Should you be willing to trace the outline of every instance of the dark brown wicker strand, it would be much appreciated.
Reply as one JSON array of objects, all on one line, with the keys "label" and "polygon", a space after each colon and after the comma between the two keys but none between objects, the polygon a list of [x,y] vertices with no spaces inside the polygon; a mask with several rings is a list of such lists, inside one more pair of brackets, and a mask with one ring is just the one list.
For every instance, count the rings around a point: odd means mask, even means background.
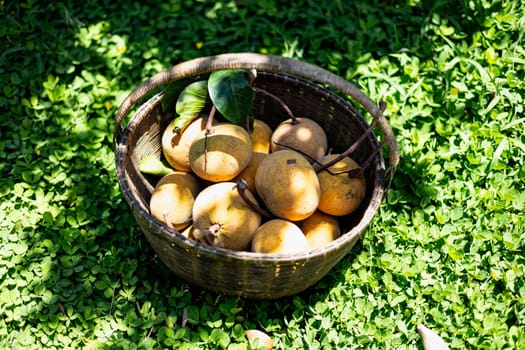
[{"label": "dark brown wicker strand", "polygon": [[[296,294],[315,284],[324,276],[351,250],[378,210],[385,191],[385,165],[379,153],[365,173],[368,180],[365,202],[356,212],[340,219],[343,235],[326,247],[295,255],[270,255],[231,251],[201,244],[186,238],[149,215],[148,204],[155,178],[149,178],[139,173],[135,163],[140,154],[133,155],[137,143],[141,136],[158,122],[160,130],[168,124],[170,118],[162,114],[161,102],[163,97],[162,92],[152,97],[138,109],[117,139],[118,145],[116,150],[117,174],[124,197],[128,203],[137,222],[161,260],[179,277],[190,283],[212,291],[251,298],[277,298]],[[344,151],[369,126],[353,106],[337,95],[303,79],[279,73],[260,71],[255,82],[257,86],[279,96],[299,116],[308,116],[319,122],[327,132],[330,144],[334,152]],[[258,95],[254,110],[255,115],[274,127],[289,116],[273,101]],[[378,144],[373,134],[351,155],[359,162],[364,160]]]}]

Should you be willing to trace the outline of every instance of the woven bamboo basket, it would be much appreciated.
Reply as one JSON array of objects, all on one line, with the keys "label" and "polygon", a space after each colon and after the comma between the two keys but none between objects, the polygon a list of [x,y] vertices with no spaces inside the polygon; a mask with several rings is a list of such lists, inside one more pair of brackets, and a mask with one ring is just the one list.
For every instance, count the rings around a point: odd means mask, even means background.
[{"label": "woven bamboo basket", "polygon": [[[382,113],[382,108],[374,103],[362,92],[349,82],[317,66],[293,59],[276,56],[251,53],[234,53],[200,58],[181,63],[155,75],[138,86],[121,104],[116,117],[114,138],[118,181],[124,196],[138,224],[160,259],[164,262],[175,275],[193,285],[215,292],[255,299],[273,299],[298,294],[318,282],[352,249],[377,212],[398,162],[398,147],[392,131]],[[388,168],[380,151],[366,170],[367,185],[366,198],[358,210],[347,216],[340,218],[342,236],[325,247],[298,254],[267,255],[250,252],[233,251],[202,244],[187,238],[152,217],[149,212],[148,204],[156,179],[142,174],[137,170],[137,159],[141,157],[137,142],[160,142],[161,133],[173,116],[162,112],[163,87],[176,80],[204,75],[219,69],[254,69],[258,72],[254,85],[280,97],[293,111],[296,116],[306,116],[315,120],[323,127],[329,137],[329,146],[333,153],[344,151],[365,132],[369,125],[345,95],[362,106],[376,123],[388,148]],[[255,117],[263,120],[273,127],[289,117],[281,106],[274,101],[258,94],[254,106]],[[360,164],[380,145],[372,132],[351,156]],[[135,105],[136,110],[130,118],[126,118]]]}]

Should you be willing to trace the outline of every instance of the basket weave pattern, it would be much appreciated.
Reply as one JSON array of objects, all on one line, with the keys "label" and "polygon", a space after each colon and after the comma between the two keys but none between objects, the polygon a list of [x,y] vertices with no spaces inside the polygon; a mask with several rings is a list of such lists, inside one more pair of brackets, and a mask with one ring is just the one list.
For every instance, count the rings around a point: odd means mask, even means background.
[{"label": "basket weave pattern", "polygon": [[[138,224],[159,257],[175,275],[194,285],[216,292],[258,299],[265,298],[277,298],[297,294],[318,282],[351,250],[376,213],[383,198],[387,184],[385,164],[380,152],[366,170],[367,190],[365,200],[357,211],[340,219],[342,236],[326,247],[294,255],[270,255],[232,251],[201,244],[185,237],[161,223],[149,214],[148,205],[155,179],[146,177],[137,170],[136,163],[136,144],[147,133],[159,142],[163,130],[173,116],[164,114],[161,107],[163,92],[148,99],[134,114],[127,125],[117,137],[116,159],[118,180],[125,199],[129,205]],[[368,124],[353,106],[337,94],[307,80],[274,71],[259,70],[254,85],[278,96],[291,108],[295,115],[312,118],[320,124],[328,135],[329,147],[333,153],[344,151],[368,128]],[[280,105],[270,98],[257,94],[254,106],[255,117],[265,121],[273,128],[289,117]],[[379,144],[376,138],[372,133],[351,156],[359,163],[363,162]],[[200,74],[192,71],[191,75]]]}]

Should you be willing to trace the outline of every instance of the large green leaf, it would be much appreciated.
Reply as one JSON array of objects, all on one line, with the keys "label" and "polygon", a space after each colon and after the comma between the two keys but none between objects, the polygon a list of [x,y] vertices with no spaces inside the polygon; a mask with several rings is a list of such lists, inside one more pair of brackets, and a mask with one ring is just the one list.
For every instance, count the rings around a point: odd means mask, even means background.
[{"label": "large green leaf", "polygon": [[238,125],[244,126],[247,118],[252,110],[255,93],[247,80],[248,70],[219,70],[211,73],[208,82],[208,90],[211,101],[219,112],[229,121]]},{"label": "large green leaf", "polygon": [[166,89],[164,91],[164,96],[162,102],[162,107],[164,112],[170,112],[174,110],[176,105],[177,100],[182,91],[193,81],[189,78],[179,80],[175,81],[167,85]]},{"label": "large green leaf", "polygon": [[177,99],[175,111],[178,115],[173,122],[173,127],[177,130],[181,131],[194,119],[196,115],[200,113],[206,104],[207,96],[207,81],[201,80],[190,84],[184,88]]},{"label": "large green leaf", "polygon": [[193,117],[199,113],[204,107],[206,103],[207,93],[207,81],[202,80],[190,84],[183,89],[178,98],[176,104],[176,112],[179,116],[183,117],[187,117],[189,116]]}]

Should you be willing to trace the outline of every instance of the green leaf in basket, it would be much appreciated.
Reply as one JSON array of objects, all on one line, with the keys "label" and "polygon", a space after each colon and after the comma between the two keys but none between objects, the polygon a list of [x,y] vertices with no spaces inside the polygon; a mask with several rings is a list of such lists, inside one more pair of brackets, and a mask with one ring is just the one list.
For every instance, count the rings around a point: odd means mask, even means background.
[{"label": "green leaf in basket", "polygon": [[178,98],[176,104],[176,113],[179,115],[173,120],[172,125],[176,133],[181,133],[190,122],[195,118],[197,114],[201,112],[206,103],[207,97],[207,81],[198,81],[188,85],[183,89]]},{"label": "green leaf in basket", "polygon": [[251,73],[246,70],[219,70],[211,73],[208,82],[208,91],[212,102],[219,112],[229,121],[237,125],[245,126],[246,118],[250,116],[254,101],[255,93],[246,76]]},{"label": "green leaf in basket", "polygon": [[162,100],[162,108],[164,112],[170,112],[174,110],[178,99],[181,93],[193,80],[189,78],[179,80],[175,81],[167,85],[166,89],[164,91],[164,96]]},{"label": "green leaf in basket", "polygon": [[162,176],[166,175],[174,171],[174,169],[170,167],[167,163],[155,155],[154,154],[150,154],[140,159],[138,163],[139,171],[143,173],[148,174]]},{"label": "green leaf in basket", "polygon": [[177,100],[176,105],[176,112],[180,117],[185,118],[192,118],[202,110],[206,103],[206,99],[208,94],[207,89],[207,84],[208,84],[206,80],[200,80],[202,81],[197,81],[186,86],[181,92]]}]

